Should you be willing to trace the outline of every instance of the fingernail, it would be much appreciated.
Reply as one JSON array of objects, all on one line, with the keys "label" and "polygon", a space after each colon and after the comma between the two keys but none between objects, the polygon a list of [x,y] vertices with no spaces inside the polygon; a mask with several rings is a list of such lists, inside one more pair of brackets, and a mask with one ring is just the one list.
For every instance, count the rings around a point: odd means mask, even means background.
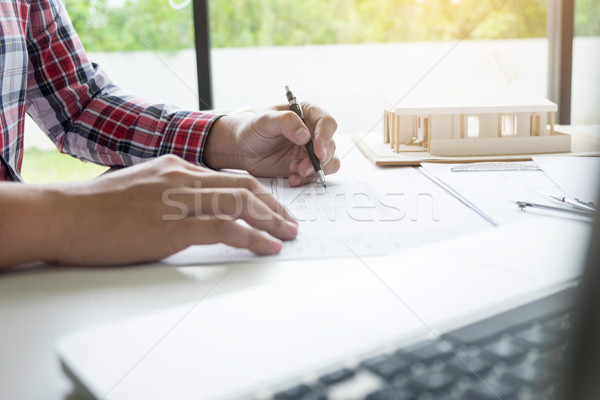
[{"label": "fingernail", "polygon": [[300,142],[302,142],[306,141],[309,137],[309,135],[305,129],[299,129],[295,134],[296,139]]},{"label": "fingernail", "polygon": [[298,232],[298,225],[293,223],[294,222],[286,221],[287,231],[295,236],[296,236]]},{"label": "fingernail", "polygon": [[267,251],[271,254],[275,254],[280,252],[282,247],[283,242],[277,239],[274,238],[270,240],[267,247]]}]

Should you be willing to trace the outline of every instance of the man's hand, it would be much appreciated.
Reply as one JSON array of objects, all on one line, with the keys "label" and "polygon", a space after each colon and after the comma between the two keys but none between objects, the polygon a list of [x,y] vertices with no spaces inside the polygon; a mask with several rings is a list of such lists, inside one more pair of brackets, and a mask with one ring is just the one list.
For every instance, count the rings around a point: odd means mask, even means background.
[{"label": "man's hand", "polygon": [[340,160],[335,154],[336,147],[333,137],[338,125],[329,114],[319,107],[308,104],[302,104],[307,125],[286,106],[279,106],[265,112],[248,117],[225,116],[215,122],[208,139],[204,157],[205,163],[213,168],[232,168],[243,169],[256,176],[267,177],[287,177],[291,186],[297,186],[316,180],[316,174],[304,146],[312,136],[316,156],[320,159],[325,174],[332,174],[339,170]]},{"label": "man's hand", "polygon": [[[120,264],[159,260],[192,245],[221,243],[240,248],[246,248],[258,254],[274,254],[280,252],[282,241],[296,238],[298,227],[297,222],[264,188],[257,180],[247,175],[220,173],[187,162],[175,156],[164,156],[157,159],[103,176],[91,181],[57,185],[27,185],[8,183],[0,183],[0,258],[0,267],[41,260],[65,264]],[[235,220],[243,220],[247,225],[240,224]]]}]

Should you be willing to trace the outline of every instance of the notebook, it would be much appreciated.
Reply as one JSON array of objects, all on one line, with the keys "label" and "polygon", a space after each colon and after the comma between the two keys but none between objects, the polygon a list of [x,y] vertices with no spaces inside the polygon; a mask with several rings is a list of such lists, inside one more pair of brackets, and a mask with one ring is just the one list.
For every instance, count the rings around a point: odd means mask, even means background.
[{"label": "notebook", "polygon": [[348,258],[348,269],[303,282],[257,287],[90,328],[67,336],[56,347],[65,373],[75,382],[80,393],[103,399],[159,398],[222,399],[462,399],[585,398],[574,394],[599,393],[593,374],[599,370],[598,357],[598,245],[600,237],[598,218],[595,223],[594,238],[590,241],[592,224],[551,218],[504,226],[470,236],[465,236],[389,257]]}]

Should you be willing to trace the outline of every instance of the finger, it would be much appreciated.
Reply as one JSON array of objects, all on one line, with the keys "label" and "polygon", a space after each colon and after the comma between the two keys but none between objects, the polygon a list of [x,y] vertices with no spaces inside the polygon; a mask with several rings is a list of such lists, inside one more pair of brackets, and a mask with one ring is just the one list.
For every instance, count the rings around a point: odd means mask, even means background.
[{"label": "finger", "polygon": [[324,160],[327,156],[327,145],[333,140],[333,136],[337,129],[337,123],[333,117],[327,112],[318,106],[310,104],[303,104],[303,108],[306,120],[306,123],[309,127],[313,127],[313,133],[315,153],[320,160]]},{"label": "finger", "polygon": [[269,139],[279,136],[283,136],[293,143],[299,145],[305,145],[311,137],[310,131],[298,115],[288,109],[287,111],[271,111],[261,114],[254,123],[254,127],[257,132],[263,136]]},{"label": "finger", "polygon": [[335,155],[334,155],[331,160],[330,162],[323,166],[323,170],[326,176],[327,175],[328,175],[336,173],[340,168],[341,162],[339,158]]},{"label": "finger", "polygon": [[[288,182],[290,186],[295,187],[314,182],[317,180],[316,174],[311,174],[307,176],[303,176],[295,174],[288,176]],[[327,165],[323,165],[323,170],[326,175],[332,174],[338,171],[340,167],[340,159],[335,155]]]},{"label": "finger", "polygon": [[[313,132],[312,136],[314,143],[315,153],[320,160],[327,158],[326,150],[327,150],[326,146],[332,139],[334,134],[337,129],[337,123],[333,117],[326,111],[318,106],[308,103],[301,103],[305,118],[305,122],[309,129]],[[289,110],[289,106],[285,105],[275,106],[274,109],[280,111]],[[307,140],[300,142],[293,142],[297,144],[305,144]]]},{"label": "finger", "polygon": [[327,148],[327,155],[325,159],[322,164],[326,165],[331,162],[331,161],[335,155],[336,149],[337,147],[335,141],[334,142],[333,140],[328,143]]},{"label": "finger", "polygon": [[239,188],[248,189],[264,202],[269,208],[287,220],[295,224],[298,224],[296,220],[283,205],[274,198],[260,182],[253,177],[245,174],[225,173],[221,172],[204,175],[201,182],[201,186],[197,186],[195,187],[210,188]]},{"label": "finger", "polygon": [[300,164],[303,159],[295,159],[291,161],[289,167],[290,174],[299,174],[299,168]]},{"label": "finger", "polygon": [[309,158],[308,157],[300,161],[298,168],[298,175],[303,176],[301,177],[306,177],[310,175],[314,174],[315,170]]},{"label": "finger", "polygon": [[261,200],[247,189],[229,188],[212,188],[208,189],[189,189],[184,193],[172,195],[169,200],[178,204],[184,204],[188,211],[187,215],[205,219],[216,217],[222,219],[241,219],[253,227],[265,231],[282,240],[290,240],[296,237],[298,230],[298,225],[284,219],[281,215],[276,213]]},{"label": "finger", "polygon": [[[292,170],[290,165],[290,169],[292,173],[295,173],[303,177],[307,177],[315,172],[315,170],[309,157],[305,157],[307,158],[300,160],[296,169]],[[320,163],[322,167],[329,163],[334,156],[335,155],[336,145],[334,141],[330,141],[328,144],[326,153],[327,157],[323,160]]]},{"label": "finger", "polygon": [[311,175],[307,177],[303,177],[299,175],[290,175],[288,178],[288,182],[291,187],[296,187],[315,182],[317,179],[316,175]]},{"label": "finger", "polygon": [[270,255],[279,253],[282,247],[282,242],[279,240],[255,229],[244,227],[232,220],[221,219],[217,218],[204,219],[200,219],[193,217],[189,217],[181,221],[179,230],[177,228],[178,241],[183,244],[183,248],[198,244],[210,244],[223,243],[232,247],[248,249],[257,254],[262,255]]},{"label": "finger", "polygon": [[[281,215],[287,220],[293,223],[297,223],[294,217],[288,212],[286,208],[277,201],[265,188],[260,182],[250,175],[233,173],[217,172],[200,167],[200,170],[186,169],[176,169],[170,173],[169,180],[178,182],[184,188],[242,188],[250,190],[263,200],[272,210]],[[181,189],[186,193],[184,189]]]},{"label": "finger", "polygon": [[281,215],[272,210],[268,205],[253,193],[247,189],[226,189],[220,188],[218,189],[201,189],[200,196],[200,201],[196,203],[196,213],[204,215],[224,216],[242,219],[250,225],[258,229],[265,231],[278,238],[284,240],[290,240],[296,238],[298,231],[298,224],[287,220]]}]

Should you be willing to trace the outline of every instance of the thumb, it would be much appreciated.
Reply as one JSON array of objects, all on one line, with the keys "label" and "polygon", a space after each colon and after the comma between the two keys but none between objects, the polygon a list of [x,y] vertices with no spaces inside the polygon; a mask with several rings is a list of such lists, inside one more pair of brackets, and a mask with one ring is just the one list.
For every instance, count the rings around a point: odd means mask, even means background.
[{"label": "thumb", "polygon": [[311,139],[311,133],[299,116],[291,111],[269,111],[259,116],[255,126],[258,134],[267,138],[274,138],[280,136],[287,138],[291,142],[298,145],[304,145]]}]

